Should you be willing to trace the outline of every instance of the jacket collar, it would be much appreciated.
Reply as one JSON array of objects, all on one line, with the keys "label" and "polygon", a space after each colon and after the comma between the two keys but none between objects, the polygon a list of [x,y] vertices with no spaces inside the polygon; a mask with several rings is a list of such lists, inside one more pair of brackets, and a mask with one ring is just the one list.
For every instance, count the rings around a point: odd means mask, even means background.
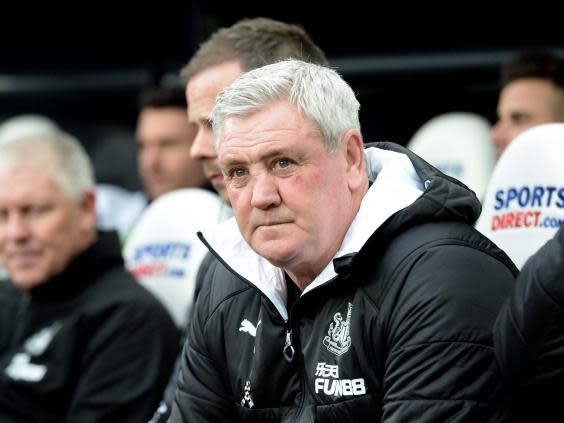
[{"label": "jacket collar", "polygon": [[74,296],[85,287],[97,279],[100,274],[107,270],[108,267],[117,264],[123,264],[118,236],[116,232],[105,232],[99,231],[96,241],[86,249],[73,258],[62,272],[54,276],[42,284],[31,290],[30,297],[33,302],[45,302],[61,300]]}]

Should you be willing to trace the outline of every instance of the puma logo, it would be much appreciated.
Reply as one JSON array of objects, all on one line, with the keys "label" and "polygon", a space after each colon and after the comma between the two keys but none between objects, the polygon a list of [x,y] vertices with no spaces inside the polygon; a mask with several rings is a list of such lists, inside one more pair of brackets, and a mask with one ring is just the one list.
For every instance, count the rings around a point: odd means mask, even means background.
[{"label": "puma logo", "polygon": [[259,325],[261,324],[261,320],[259,320],[256,326],[256,328],[249,320],[245,319],[241,322],[241,328],[240,326],[239,331],[249,333],[251,336],[256,337],[256,333]]}]

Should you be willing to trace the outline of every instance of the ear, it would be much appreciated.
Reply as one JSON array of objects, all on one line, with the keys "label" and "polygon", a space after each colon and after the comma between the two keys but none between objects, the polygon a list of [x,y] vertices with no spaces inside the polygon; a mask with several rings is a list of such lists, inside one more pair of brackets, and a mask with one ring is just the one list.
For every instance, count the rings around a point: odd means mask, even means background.
[{"label": "ear", "polygon": [[350,129],[343,136],[342,145],[346,159],[346,169],[348,185],[351,192],[357,191],[368,184],[367,178],[366,167],[363,138],[359,131],[355,129]]},{"label": "ear", "polygon": [[95,192],[94,187],[86,191],[84,198],[80,204],[81,214],[83,229],[88,232],[92,230],[96,225],[96,215],[95,196]]}]

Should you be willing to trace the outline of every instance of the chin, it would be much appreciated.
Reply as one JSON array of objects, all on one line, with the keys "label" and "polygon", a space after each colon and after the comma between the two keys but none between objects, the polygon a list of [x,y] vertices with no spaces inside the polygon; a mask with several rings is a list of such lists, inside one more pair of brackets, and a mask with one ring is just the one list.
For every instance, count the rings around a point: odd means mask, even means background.
[{"label": "chin", "polygon": [[13,285],[19,289],[24,291],[28,291],[41,284],[45,282],[47,278],[43,277],[39,275],[28,274],[22,275],[18,275],[16,272],[11,278]]},{"label": "chin", "polygon": [[294,250],[285,251],[285,250],[281,248],[277,248],[270,246],[271,247],[255,249],[255,252],[263,257],[273,265],[282,268],[291,261],[294,256]]}]

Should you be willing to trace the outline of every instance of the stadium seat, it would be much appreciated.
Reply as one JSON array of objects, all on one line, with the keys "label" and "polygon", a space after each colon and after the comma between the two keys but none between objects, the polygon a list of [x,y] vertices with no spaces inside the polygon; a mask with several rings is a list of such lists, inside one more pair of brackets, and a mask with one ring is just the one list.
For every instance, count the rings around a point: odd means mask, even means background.
[{"label": "stadium seat", "polygon": [[434,117],[419,128],[408,143],[407,147],[446,174],[460,180],[477,194],[478,199],[482,199],[489,179],[495,163],[495,149],[490,139],[490,123],[483,117],[473,113],[465,112],[451,112]]},{"label": "stadium seat", "polygon": [[554,235],[564,220],[564,123],[554,123],[541,125],[528,129],[516,138],[503,153],[495,167],[486,192],[482,212],[476,224],[476,228],[491,239],[509,255],[518,268],[522,267],[526,260]]},{"label": "stadium seat", "polygon": [[179,329],[184,328],[194,292],[195,279],[199,265],[208,250],[196,236],[197,231],[218,223],[230,216],[230,208],[214,193],[198,188],[187,188],[166,193],[155,200],[144,212],[131,232],[124,248],[124,256],[127,267],[142,285],[152,292],[168,309]]}]

